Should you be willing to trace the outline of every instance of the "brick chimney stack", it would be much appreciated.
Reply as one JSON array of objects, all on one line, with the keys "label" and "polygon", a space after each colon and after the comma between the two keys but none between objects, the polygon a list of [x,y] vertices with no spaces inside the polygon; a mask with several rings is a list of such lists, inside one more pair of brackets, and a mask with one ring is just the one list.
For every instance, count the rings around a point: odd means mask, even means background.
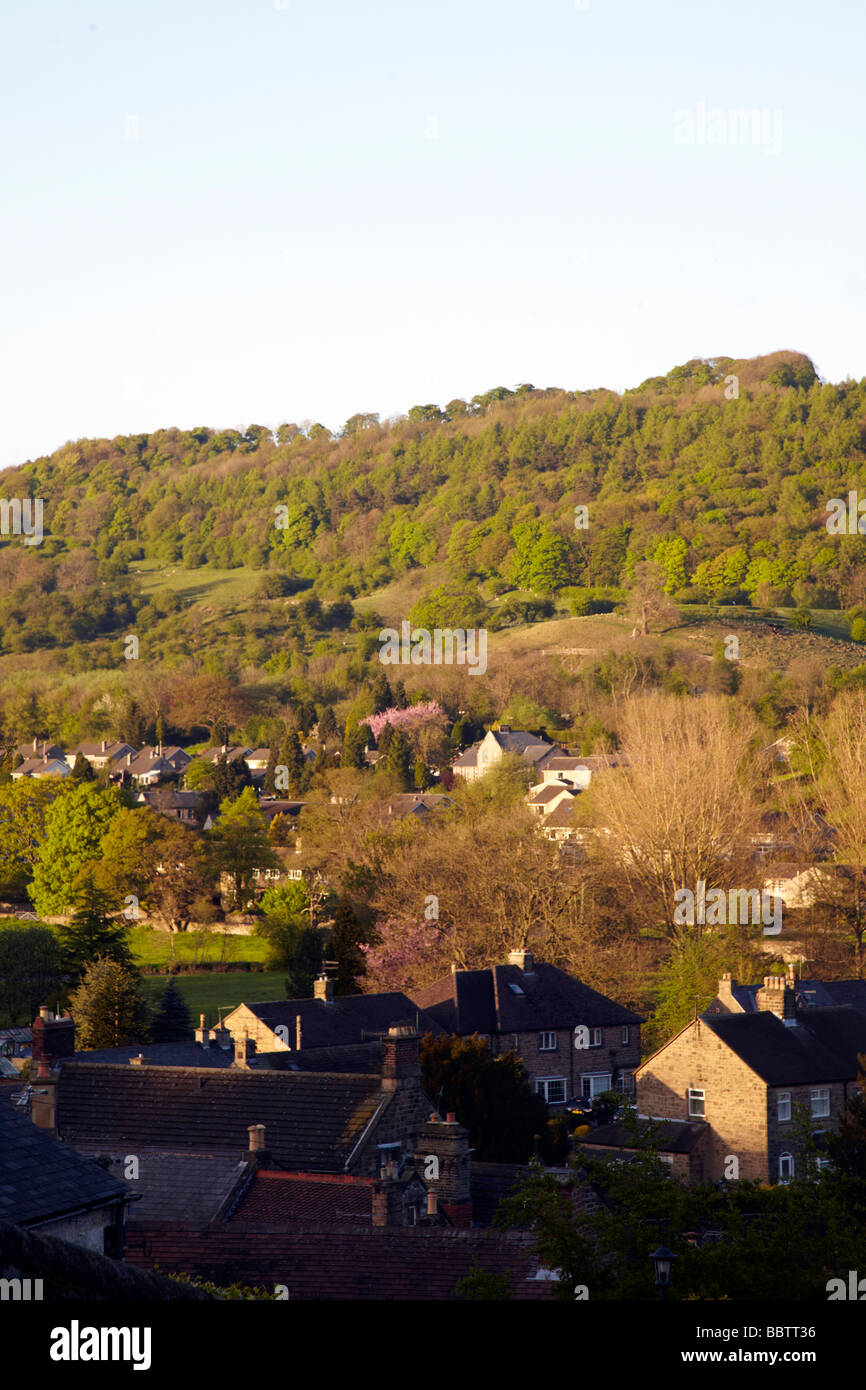
[{"label": "brick chimney stack", "polygon": [[75,1029],[73,1019],[69,1016],[58,1016],[56,1019],[50,1009],[41,1005],[39,1016],[32,1024],[32,1058],[37,1064],[44,1061],[53,1067],[54,1063],[73,1055],[75,1048]]},{"label": "brick chimney stack", "polygon": [[421,1071],[419,1055],[419,1037],[413,1024],[404,1025],[392,1025],[383,1041],[382,1086],[383,1091],[390,1092],[401,1090],[420,1090]]},{"label": "brick chimney stack", "polygon": [[458,1123],[456,1114],[449,1111],[444,1119],[435,1113],[418,1132],[418,1146],[416,1152],[416,1170],[427,1188],[428,1198],[435,1197],[436,1207],[447,1216],[452,1226],[469,1227],[473,1221],[473,1204],[470,1187],[470,1148],[468,1144],[468,1130]]},{"label": "brick chimney stack", "polygon": [[260,1123],[248,1126],[249,1142],[246,1158],[248,1162],[258,1168],[269,1168],[272,1164],[272,1154],[265,1144],[266,1127]]},{"label": "brick chimney stack", "polygon": [[533,973],[534,967],[534,958],[532,953],[524,949],[509,951],[507,964],[517,967],[528,974]]},{"label": "brick chimney stack", "polygon": [[727,1011],[737,1013],[743,1011],[734,996],[733,991],[737,986],[737,982],[730,972],[726,972],[718,982],[718,996],[720,1003],[724,1005]]},{"label": "brick chimney stack", "polygon": [[210,1045],[210,1031],[206,1026],[206,1016],[201,1012],[199,1026],[195,1031],[195,1041],[206,1048]]},{"label": "brick chimney stack", "polygon": [[472,1219],[469,1132],[458,1123],[454,1114],[450,1111],[444,1120],[435,1112],[419,1130],[416,1153],[416,1169],[428,1188],[428,1197],[434,1196],[439,1210],[444,1213],[455,1227],[469,1228]]},{"label": "brick chimney stack", "polygon": [[783,1020],[794,1020],[796,1013],[796,998],[794,989],[789,984],[786,976],[769,976],[764,978],[763,985],[756,993],[756,1003],[758,1011],[772,1012]]},{"label": "brick chimney stack", "polygon": [[249,1069],[250,1060],[255,1053],[256,1049],[255,1041],[249,1038],[248,1032],[244,1031],[243,1036],[234,1039],[234,1067]]},{"label": "brick chimney stack", "polygon": [[314,999],[320,1000],[326,1004],[332,1004],[334,1001],[334,987],[333,980],[323,973],[316,978],[314,982]]}]

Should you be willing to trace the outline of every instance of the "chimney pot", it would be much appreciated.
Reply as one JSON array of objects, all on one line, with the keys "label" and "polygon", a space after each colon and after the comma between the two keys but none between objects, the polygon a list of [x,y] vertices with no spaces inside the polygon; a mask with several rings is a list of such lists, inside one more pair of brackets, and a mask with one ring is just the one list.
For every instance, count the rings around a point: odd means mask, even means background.
[{"label": "chimney pot", "polygon": [[265,1126],[262,1124],[256,1124],[248,1127],[249,1139],[249,1152],[256,1152],[265,1149]]},{"label": "chimney pot", "polygon": [[427,1197],[427,1212],[428,1216],[434,1216],[437,1214],[438,1206],[438,1202],[436,1193],[428,1190]]},{"label": "chimney pot", "polygon": [[456,1116],[455,1112],[447,1112],[446,1117],[446,1123],[451,1124],[456,1124],[457,1122]]}]

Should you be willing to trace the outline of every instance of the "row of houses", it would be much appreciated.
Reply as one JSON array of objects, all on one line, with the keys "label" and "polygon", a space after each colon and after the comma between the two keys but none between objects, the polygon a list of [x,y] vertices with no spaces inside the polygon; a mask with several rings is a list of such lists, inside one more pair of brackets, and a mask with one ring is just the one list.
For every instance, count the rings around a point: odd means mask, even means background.
[{"label": "row of houses", "polygon": [[[193,755],[179,746],[156,744],[137,749],[123,741],[82,742],[67,750],[57,744],[35,739],[31,743],[20,745],[14,752],[22,760],[11,774],[15,780],[27,777],[67,777],[71,775],[77,758],[82,756],[96,772],[108,771],[110,778],[119,780],[126,776],[141,786],[155,785],[163,778],[174,778],[183,772],[194,759],[215,763],[223,758],[230,763],[243,759],[254,781],[257,775],[263,779],[272,751],[268,748],[226,744],[210,747]],[[314,761],[316,751],[309,747],[302,750],[306,760]]]}]

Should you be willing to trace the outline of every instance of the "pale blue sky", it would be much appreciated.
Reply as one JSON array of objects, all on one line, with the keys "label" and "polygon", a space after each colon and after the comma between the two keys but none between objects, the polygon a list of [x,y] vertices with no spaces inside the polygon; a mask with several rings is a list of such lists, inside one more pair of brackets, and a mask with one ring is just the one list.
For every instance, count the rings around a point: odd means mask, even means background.
[{"label": "pale blue sky", "polygon": [[[0,274],[3,464],[23,462],[75,438],[177,427],[268,425],[313,419],[337,429],[356,410],[389,414],[521,381],[572,388],[627,387],[693,356],[752,355],[786,347],[808,352],[827,379],[866,376],[866,219],[862,0],[590,0],[585,10],[570,0],[439,0],[435,5],[393,0],[6,0],[0,11],[0,126],[3,154]],[[766,113],[750,143],[727,113],[742,107]]]}]

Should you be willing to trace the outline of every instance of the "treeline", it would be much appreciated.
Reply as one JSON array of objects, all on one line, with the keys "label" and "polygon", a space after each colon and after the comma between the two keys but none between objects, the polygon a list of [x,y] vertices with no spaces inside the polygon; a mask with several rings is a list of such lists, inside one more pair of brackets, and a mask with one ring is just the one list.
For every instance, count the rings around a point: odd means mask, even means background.
[{"label": "treeline", "polygon": [[[850,605],[860,600],[866,538],[827,536],[825,502],[862,480],[866,461],[866,382],[820,383],[808,357],[780,353],[750,361],[694,360],[625,393],[500,387],[467,401],[413,407],[405,418],[383,424],[374,413],[354,415],[336,438],[321,425],[215,431],[170,429],[110,440],[80,440],[0,477],[1,493],[44,497],[47,535],[34,560],[44,567],[83,548],[95,562],[149,560],[167,564],[271,569],[333,601],[368,593],[412,570],[439,564],[453,584],[480,583],[493,597],[513,589],[553,595],[565,587],[628,586],[637,564],[648,559],[663,566],[668,593],[770,604]],[[11,538],[2,559],[13,582],[35,558]],[[0,622],[14,643],[19,631],[8,612]],[[588,507],[588,527],[575,528],[575,507]],[[44,591],[62,594],[65,570]]]}]

